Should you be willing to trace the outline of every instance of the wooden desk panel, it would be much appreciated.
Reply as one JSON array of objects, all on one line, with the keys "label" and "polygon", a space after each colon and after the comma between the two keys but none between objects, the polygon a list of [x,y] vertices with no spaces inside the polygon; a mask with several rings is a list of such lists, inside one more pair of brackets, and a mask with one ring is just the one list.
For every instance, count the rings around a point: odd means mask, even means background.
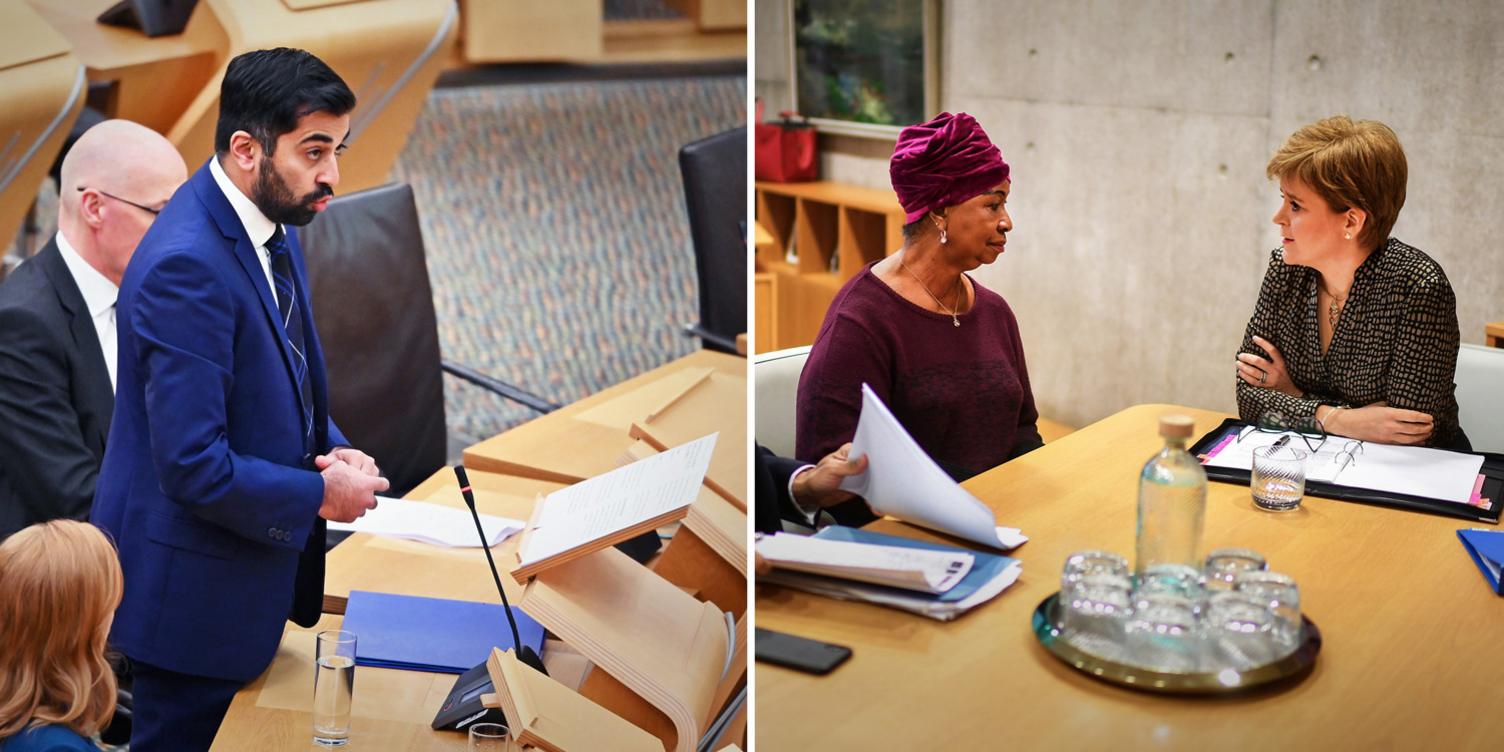
[{"label": "wooden desk panel", "polygon": [[[117,82],[107,115],[132,120],[165,134],[208,82],[223,59],[228,43],[227,35],[207,3],[199,3],[182,34],[151,38],[136,30],[100,24],[95,19],[117,0],[27,0],[71,45],[76,56],[86,66],[90,82]],[[190,170],[199,164],[190,162]]]},{"label": "wooden desk panel", "polygon": [[701,350],[616,385],[466,449],[463,460],[469,469],[568,483],[576,482],[615,469],[634,441],[629,432],[633,410],[593,410],[613,400],[638,401],[649,409],[659,404],[652,384],[686,369],[710,367],[721,373],[746,378],[748,363],[745,358],[707,350]]},{"label": "wooden desk panel", "polygon": [[1496,347],[1504,347],[1504,321],[1489,323],[1485,325],[1485,345]]},{"label": "wooden desk panel", "polygon": [[[1160,445],[1155,428],[1158,414],[1175,411],[1194,415],[1199,432],[1211,429],[1226,416],[1208,411],[1152,405],[1131,408],[965,483],[967,488],[996,511],[999,523],[1021,527],[1033,540],[1013,553],[1025,564],[1022,579],[995,600],[948,624],[873,606],[829,600],[770,586],[756,588],[756,625],[853,647],[854,657],[827,677],[813,677],[766,664],[757,665],[757,743],[768,749],[974,749],[1001,746],[1024,749],[1487,749],[1497,744],[1497,724],[1480,713],[1480,698],[1493,697],[1504,670],[1504,647],[1499,646],[1504,600],[1491,594],[1454,533],[1467,522],[1310,497],[1298,512],[1275,515],[1254,509],[1246,486],[1210,483],[1203,547],[1246,546],[1264,552],[1273,569],[1293,575],[1300,584],[1305,613],[1321,628],[1325,642],[1312,674],[1288,689],[1220,699],[1158,697],[1083,677],[1038,646],[1031,632],[1030,618],[1039,601],[1058,589],[1058,573],[1068,553],[1098,547],[1133,555],[1138,470]],[[887,519],[875,528],[921,538],[936,536]]]}]

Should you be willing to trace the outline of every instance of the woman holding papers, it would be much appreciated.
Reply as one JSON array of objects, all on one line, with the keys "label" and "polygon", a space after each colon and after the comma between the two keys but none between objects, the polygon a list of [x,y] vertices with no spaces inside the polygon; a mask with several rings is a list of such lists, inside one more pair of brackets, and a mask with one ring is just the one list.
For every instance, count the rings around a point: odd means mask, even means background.
[{"label": "woman holding papers", "polygon": [[98,749],[87,739],[105,726],[115,712],[117,683],[104,654],[107,634],[124,587],[115,548],[96,526],[71,520],[58,520],[26,527],[0,544],[0,751],[12,752]]},{"label": "woman holding papers", "polygon": [[1453,380],[1459,345],[1455,298],[1444,271],[1430,256],[1389,236],[1406,196],[1407,162],[1394,131],[1382,123],[1337,116],[1306,125],[1287,139],[1265,168],[1269,177],[1279,179],[1282,202],[1272,221],[1281,228],[1282,247],[1273,251],[1237,361],[1237,397],[1241,419],[1252,423],[1274,411],[1288,422],[1315,419],[1327,433],[1376,442],[1466,449],[1470,446],[1458,423]]},{"label": "woman holding papers", "polygon": [[[1005,205],[1011,188],[1010,168],[975,119],[964,113],[942,113],[931,121],[902,129],[890,165],[891,183],[907,216],[902,250],[863,269],[838,292],[828,310],[801,377],[797,399],[796,452],[799,457],[823,457],[853,438],[862,403],[861,384],[868,384],[927,453],[958,480],[984,471],[1042,444],[1016,320],[1004,298],[976,283],[966,272],[991,263],[1004,251],[1007,233],[1014,227]],[[837,517],[848,523],[871,519],[859,506]]]}]

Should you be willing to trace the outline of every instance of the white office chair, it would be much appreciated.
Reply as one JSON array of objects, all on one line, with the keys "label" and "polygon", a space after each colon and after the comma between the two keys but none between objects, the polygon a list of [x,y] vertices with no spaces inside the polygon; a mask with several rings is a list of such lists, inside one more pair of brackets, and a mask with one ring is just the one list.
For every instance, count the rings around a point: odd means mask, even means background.
[{"label": "white office chair", "polygon": [[1463,343],[1460,347],[1455,379],[1456,389],[1455,394],[1459,409],[1459,420],[1475,451],[1504,452],[1504,395],[1500,391],[1504,384],[1504,349]]},{"label": "white office chair", "polygon": [[801,373],[810,351],[811,346],[802,346],[757,355],[753,358],[755,389],[755,438],[758,443],[780,456],[793,458],[795,447],[795,418],[797,389]]}]

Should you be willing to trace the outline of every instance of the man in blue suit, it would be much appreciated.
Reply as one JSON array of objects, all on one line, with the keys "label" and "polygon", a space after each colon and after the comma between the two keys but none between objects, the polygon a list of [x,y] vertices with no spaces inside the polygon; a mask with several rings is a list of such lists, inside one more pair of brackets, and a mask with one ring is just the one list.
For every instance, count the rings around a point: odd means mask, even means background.
[{"label": "man in blue suit", "polygon": [[119,353],[116,406],[91,518],[118,542],[126,590],[113,625],[110,642],[130,659],[135,673],[133,751],[208,749],[236,690],[269,666],[287,619],[311,627],[322,609],[325,520],[350,521],[364,514],[387,485],[370,457],[350,447],[328,416],[328,385],[307,294],[306,274],[296,236],[283,226],[307,224],[326,205],[338,180],[337,156],[342,152],[356,98],[343,81],[319,59],[301,50],[278,49],[250,52],[231,61],[223,78],[215,154],[174,195],[140,245],[123,278],[117,306]]}]

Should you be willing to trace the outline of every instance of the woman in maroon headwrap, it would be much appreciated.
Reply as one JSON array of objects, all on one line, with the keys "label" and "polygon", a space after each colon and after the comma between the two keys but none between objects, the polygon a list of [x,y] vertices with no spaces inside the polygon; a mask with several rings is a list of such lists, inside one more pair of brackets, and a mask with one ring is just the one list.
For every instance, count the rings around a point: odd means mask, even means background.
[{"label": "woman in maroon headwrap", "polygon": [[853,438],[861,406],[860,384],[869,384],[924,450],[954,477],[967,478],[1042,445],[1016,320],[1005,300],[964,273],[994,261],[1004,250],[1007,234],[1014,226],[1005,206],[1011,185],[1008,166],[975,119],[966,114],[942,113],[930,122],[902,129],[890,165],[891,182],[907,217],[901,251],[864,268],[838,292],[828,310],[800,380],[797,401],[796,456],[822,458]]}]

